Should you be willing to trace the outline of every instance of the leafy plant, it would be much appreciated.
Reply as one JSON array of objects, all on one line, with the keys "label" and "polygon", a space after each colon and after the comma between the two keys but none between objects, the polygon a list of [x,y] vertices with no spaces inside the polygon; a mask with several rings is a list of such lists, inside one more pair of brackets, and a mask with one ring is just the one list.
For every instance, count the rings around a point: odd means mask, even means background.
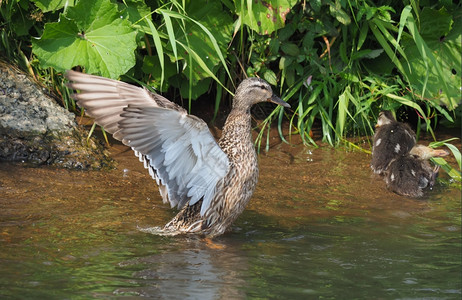
[{"label": "leafy plant", "polygon": [[445,105],[451,111],[459,104],[460,96],[461,54],[462,53],[461,38],[461,29],[460,15],[462,11],[458,10],[459,18],[454,20],[444,7],[438,10],[427,7],[423,8],[418,19],[420,21],[418,25],[411,12],[411,6],[406,6],[403,10],[401,17],[400,26],[405,25],[411,35],[412,39],[406,35],[403,36],[403,49],[408,61],[401,59],[405,74],[413,88],[419,93],[419,97],[423,99],[436,107]]},{"label": "leafy plant", "polygon": [[261,35],[268,35],[279,29],[283,28],[285,25],[286,18],[292,7],[298,2],[293,0],[256,1],[234,0],[237,14],[239,15],[238,24],[242,23],[248,26],[253,31]]},{"label": "leafy plant", "polygon": [[[443,170],[449,174],[452,179],[461,184],[462,180],[461,173],[448,164],[444,158],[440,157],[430,158],[436,165],[440,166]],[[459,149],[453,145],[448,142],[457,139],[453,138],[447,140],[435,142],[430,143],[429,146],[433,148],[441,147],[442,146],[446,146],[451,152],[455,158],[458,164],[459,170],[462,170],[461,157],[461,153]]]},{"label": "leafy plant", "polygon": [[[270,36],[257,37],[249,48],[251,52],[247,74],[258,75],[278,83],[282,93],[298,100],[298,105],[291,119],[293,132],[302,134],[304,141],[314,143],[308,132],[315,123],[319,121],[323,132],[323,140],[332,145],[347,141],[343,138],[348,134],[371,135],[379,109],[399,110],[403,108],[414,110],[419,117],[418,130],[422,121],[426,126],[426,130],[432,133],[437,120],[435,114],[441,115],[450,122],[454,122],[455,115],[449,113],[460,103],[460,96],[454,92],[460,90],[460,54],[460,27],[453,26],[460,23],[460,7],[451,4],[446,8],[426,8],[422,10],[412,1],[414,9],[401,3],[396,5],[374,5],[368,1],[315,1],[304,6],[298,6],[287,18],[287,25]],[[428,24],[435,14],[446,21],[432,33]],[[426,85],[420,85],[422,76],[433,76]],[[437,45],[443,58],[432,58]],[[420,34],[429,40],[427,50],[423,41],[418,39]],[[417,18],[420,23],[418,27],[411,27],[412,18]],[[391,7],[402,8],[401,16]],[[422,96],[431,94],[439,97],[430,99]],[[273,72],[276,64],[280,68],[278,73]],[[438,44],[432,44],[439,33]],[[400,16],[400,23],[393,20]]]},{"label": "leafy plant", "polygon": [[[33,75],[40,78],[66,99],[68,91],[63,86],[59,72],[78,66],[89,72],[113,78],[122,77],[162,92],[188,99],[190,108],[195,104],[191,101],[209,93],[213,84],[216,94],[208,96],[214,104],[215,114],[238,81],[247,76],[260,76],[276,87],[275,91],[292,104],[293,112],[277,108],[261,122],[257,143],[259,150],[265,140],[268,149],[269,127],[275,119],[282,139],[282,122],[288,119],[290,134],[299,134],[305,144],[318,144],[310,133],[313,126],[322,129],[322,141],[334,146],[344,144],[360,148],[347,137],[372,135],[379,110],[385,109],[417,115],[417,135],[421,129],[431,133],[439,123],[456,124],[460,116],[461,32],[462,4],[440,0],[431,4],[427,1],[318,0],[314,1],[271,0],[263,1],[235,0],[231,1],[179,0],[95,0],[66,1],[58,0],[12,0],[0,6],[1,17],[0,50],[3,55],[21,65]],[[75,110],[75,104],[70,100],[63,105]]]},{"label": "leafy plant", "polygon": [[[61,72],[76,66],[84,67],[88,73],[97,73],[103,76],[115,78],[138,69],[135,48],[147,53],[138,53],[144,63],[141,69],[142,75],[150,77],[149,83],[165,92],[169,85],[179,88],[183,96],[194,99],[207,91],[211,78],[219,82],[216,74],[219,63],[230,75],[225,59],[226,47],[231,38],[232,18],[223,12],[220,2],[211,2],[185,1],[181,4],[175,1],[164,4],[159,3],[154,11],[142,1],[126,1],[122,4],[117,5],[108,0],[81,0],[73,7],[68,7],[60,16],[57,22],[46,24],[41,38],[33,41],[33,50],[43,67],[52,67]],[[57,2],[43,8],[47,11],[53,9],[60,9],[64,6]],[[153,19],[159,23],[154,26]]]},{"label": "leafy plant", "polygon": [[84,66],[89,73],[99,73],[105,77],[116,78],[125,73],[136,64],[134,51],[137,46],[135,39],[137,32],[131,28],[130,22],[123,18],[116,5],[107,0],[85,1],[78,1],[76,6],[68,8],[65,14],[61,14],[58,22],[46,24],[41,38],[32,41],[33,50],[43,67],[52,67],[59,71],[64,71],[75,66]]},{"label": "leafy plant", "polygon": [[[225,59],[226,47],[231,38],[231,32],[232,20],[229,15],[223,13],[222,6],[219,2],[211,2],[203,3],[196,1],[188,1],[183,7],[178,4],[171,6],[179,11],[162,8],[157,9],[153,12],[163,16],[165,22],[157,30],[152,24],[143,31],[153,37],[162,71],[160,76],[152,78],[162,87],[166,68],[162,67],[164,55],[168,56],[171,62],[176,63],[176,71],[182,70],[182,74],[187,80],[178,79],[174,74],[170,83],[179,89],[184,97],[195,99],[207,91],[210,81],[201,81],[210,77],[221,84],[216,75],[217,67],[220,63],[230,77],[230,74]],[[198,88],[193,95],[193,87]],[[149,19],[143,19],[149,24]],[[202,89],[202,93],[196,92]]]}]

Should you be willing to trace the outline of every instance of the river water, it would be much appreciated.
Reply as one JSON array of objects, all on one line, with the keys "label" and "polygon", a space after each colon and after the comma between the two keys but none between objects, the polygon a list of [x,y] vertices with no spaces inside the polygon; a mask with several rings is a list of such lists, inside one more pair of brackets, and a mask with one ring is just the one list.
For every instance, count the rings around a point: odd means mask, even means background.
[{"label": "river water", "polygon": [[446,174],[442,174],[434,189],[420,200],[401,197],[386,190],[384,182],[372,174],[369,167],[370,155],[326,147],[310,148],[278,144],[267,154],[260,154],[260,177],[258,186],[249,206],[232,227],[232,231],[210,242],[197,237],[167,237],[146,233],[144,229],[165,224],[176,213],[162,203],[155,184],[130,150],[118,144],[110,150],[118,165],[116,169],[109,171],[81,171],[59,170],[47,167],[32,168],[19,164],[1,163],[0,169],[0,299],[131,299],[141,296],[157,299],[457,299],[462,297],[461,262],[461,190],[451,185]]}]

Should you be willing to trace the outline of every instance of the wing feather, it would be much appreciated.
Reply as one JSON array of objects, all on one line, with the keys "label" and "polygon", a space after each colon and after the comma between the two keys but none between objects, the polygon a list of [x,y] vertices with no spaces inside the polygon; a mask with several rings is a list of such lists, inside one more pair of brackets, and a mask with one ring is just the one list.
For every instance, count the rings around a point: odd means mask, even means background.
[{"label": "wing feather", "polygon": [[192,205],[203,199],[201,211],[205,212],[209,208],[211,201],[214,196],[217,183],[225,177],[229,169],[229,162],[228,158],[218,145],[204,122],[199,119],[178,111],[156,107],[139,107],[129,105],[121,115],[122,119],[119,123],[119,129],[114,136],[143,156],[153,170],[150,175],[155,174],[160,182],[167,190],[168,200],[172,206],[182,207],[188,203]]},{"label": "wing feather", "polygon": [[77,100],[78,105],[85,108],[88,115],[95,118],[96,123],[103,127],[106,131],[112,134],[118,130],[118,124],[122,119],[120,115],[123,113],[123,109],[129,105],[133,105],[143,107],[164,107],[182,112],[186,112],[184,109],[158,94],[152,93],[145,89],[123,82],[102,77],[82,73],[74,71],[67,71],[65,76],[70,80],[68,87],[73,89],[80,90],[80,93],[73,94],[73,98]]},{"label": "wing feather", "polygon": [[202,216],[209,207],[214,196],[217,183],[225,177],[229,169],[229,162],[228,158],[218,145],[203,121],[187,114],[186,110],[165,98],[148,90],[119,81],[68,70],[65,75],[69,80],[68,87],[81,91],[72,95],[79,106],[85,108],[88,115],[95,118],[95,122],[116,138],[132,148],[139,159],[149,171],[149,173],[157,183],[164,202],[169,202],[172,207],[176,206],[180,208],[186,204],[192,205],[203,199],[201,210]]}]

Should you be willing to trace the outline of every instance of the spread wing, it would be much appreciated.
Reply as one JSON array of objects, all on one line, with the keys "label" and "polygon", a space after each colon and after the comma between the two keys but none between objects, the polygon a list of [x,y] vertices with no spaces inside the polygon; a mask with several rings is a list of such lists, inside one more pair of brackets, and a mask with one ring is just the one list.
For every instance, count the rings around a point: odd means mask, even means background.
[{"label": "spread wing", "polygon": [[180,208],[187,203],[191,205],[202,199],[201,216],[208,209],[215,194],[215,185],[228,174],[229,164],[228,158],[218,145],[204,122],[198,118],[190,115],[181,107],[161,96],[138,87],[123,82],[73,71],[67,71],[66,76],[70,81],[68,87],[81,91],[72,96],[77,100],[77,104],[85,109],[88,115],[94,118],[96,123],[104,127],[107,132],[114,134],[114,137],[132,148],[148,170],[152,177],[158,182],[163,201]]},{"label": "spread wing", "polygon": [[167,199],[171,205],[181,207],[188,203],[192,205],[202,199],[201,216],[208,209],[216,192],[215,188],[218,182],[225,177],[229,169],[229,161],[227,156],[221,149],[211,134],[205,122],[198,118],[179,111],[156,107],[141,107],[128,105],[121,115],[122,120],[118,123],[119,129],[113,136],[128,146],[132,147],[146,163],[147,167],[154,171],[154,179],[158,178],[167,190]]},{"label": "spread wing", "polygon": [[134,105],[142,107],[162,107],[177,110],[182,112],[186,112],[183,108],[163,97],[147,90],[127,83],[98,76],[90,75],[70,70],[65,73],[65,77],[70,81],[67,86],[72,89],[80,90],[80,93],[71,95],[77,101],[78,105],[85,108],[88,115],[94,118],[96,123],[103,127],[106,131],[112,134],[118,130],[118,124],[121,119],[122,110],[129,105]]}]

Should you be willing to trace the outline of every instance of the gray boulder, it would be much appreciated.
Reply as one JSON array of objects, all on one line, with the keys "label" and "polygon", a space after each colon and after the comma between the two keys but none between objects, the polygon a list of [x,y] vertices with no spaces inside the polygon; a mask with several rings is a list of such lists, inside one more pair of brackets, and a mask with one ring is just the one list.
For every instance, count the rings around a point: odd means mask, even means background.
[{"label": "gray boulder", "polygon": [[30,79],[28,75],[8,64],[0,61],[0,161],[17,161],[26,162],[33,165],[51,165],[68,168],[89,169],[98,169],[112,166],[112,161],[102,145],[92,138],[87,141],[87,133],[76,124],[74,115],[57,104],[55,100],[46,94],[45,89]]}]

